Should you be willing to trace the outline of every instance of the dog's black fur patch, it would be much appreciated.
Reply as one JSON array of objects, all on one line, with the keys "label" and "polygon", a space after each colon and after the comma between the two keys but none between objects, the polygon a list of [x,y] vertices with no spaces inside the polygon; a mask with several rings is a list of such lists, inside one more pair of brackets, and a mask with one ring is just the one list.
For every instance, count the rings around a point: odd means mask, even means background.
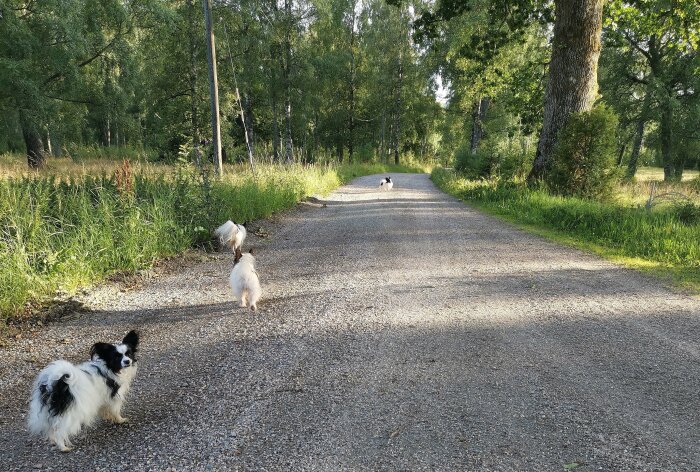
[{"label": "dog's black fur patch", "polygon": [[127,346],[127,351],[126,349],[125,355],[132,359],[133,362],[136,362],[135,354],[136,354],[139,342],[139,335],[135,330],[131,330],[124,338],[122,341],[123,344]]},{"label": "dog's black fur patch", "polygon": [[43,384],[39,385],[39,389],[42,403],[47,406],[48,406],[50,414],[57,417],[67,410],[73,402],[74,398],[66,381],[70,376],[70,374],[64,374],[62,377],[55,381],[51,389],[49,389],[47,384]]},{"label": "dog's black fur patch", "polygon": [[121,362],[123,357],[122,353],[118,352],[116,346],[107,343],[99,342],[92,346],[91,352],[90,354],[92,359],[96,356],[103,360],[108,369],[115,373],[119,373],[122,368]]}]

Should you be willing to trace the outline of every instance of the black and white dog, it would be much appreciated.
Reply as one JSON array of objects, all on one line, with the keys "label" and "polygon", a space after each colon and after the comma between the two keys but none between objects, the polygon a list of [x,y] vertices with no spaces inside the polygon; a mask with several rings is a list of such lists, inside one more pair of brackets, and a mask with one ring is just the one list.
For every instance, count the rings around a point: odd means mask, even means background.
[{"label": "black and white dog", "polygon": [[139,340],[138,332],[131,330],[120,343],[112,344],[99,342],[93,345],[90,352],[91,360],[77,366],[65,360],[57,360],[50,364],[39,373],[34,383],[28,417],[28,425],[31,432],[45,437],[55,444],[60,451],[67,452],[73,448],[70,438],[78,434],[83,426],[89,425],[100,416],[116,423],[123,423],[128,420],[121,416],[121,408],[137,370],[135,355],[137,351]]},{"label": "black and white dog", "polygon": [[380,188],[387,191],[391,190],[393,186],[393,181],[392,183],[391,177],[384,177],[380,182]]},{"label": "black and white dog", "polygon": [[237,224],[229,220],[214,231],[214,235],[218,238],[221,245],[228,247],[235,253],[236,249],[240,248],[247,235],[247,231],[245,227],[246,223],[241,224]]}]

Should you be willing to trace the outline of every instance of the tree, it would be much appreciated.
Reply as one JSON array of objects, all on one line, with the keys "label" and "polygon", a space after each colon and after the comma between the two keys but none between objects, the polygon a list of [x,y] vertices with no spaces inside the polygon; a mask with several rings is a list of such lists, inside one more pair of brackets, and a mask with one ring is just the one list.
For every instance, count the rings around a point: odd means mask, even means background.
[{"label": "tree", "polygon": [[533,167],[528,177],[529,181],[541,179],[549,167],[559,132],[566,124],[571,114],[589,111],[594,104],[598,90],[597,74],[601,43],[603,0],[555,0],[555,17],[549,75],[545,93],[543,123]]},{"label": "tree", "polygon": [[44,134],[56,124],[51,117],[63,101],[87,106],[95,102],[94,97],[85,96],[85,80],[89,71],[110,51],[120,45],[131,32],[136,18],[147,14],[149,6],[113,0],[101,2],[47,0],[27,4],[18,0],[9,0],[3,6],[3,30],[0,54],[4,59],[0,64],[0,103],[5,109],[16,110],[18,122],[24,142],[29,166],[33,168],[42,166],[45,160]]},{"label": "tree", "polygon": [[[618,71],[618,76],[624,81],[642,86],[645,99],[645,112],[640,119],[647,119],[651,111],[658,116],[659,128],[659,139],[665,180],[680,179],[683,169],[682,162],[675,158],[679,155],[674,152],[674,129],[676,125],[675,115],[679,109],[688,107],[697,95],[697,75],[693,72],[697,59],[697,51],[700,39],[700,10],[694,0],[682,0],[671,2],[660,0],[624,2],[620,0],[612,0],[609,4],[605,30],[606,44],[629,57],[626,63],[629,67],[626,71]],[[643,124],[638,125],[643,131]]]}]

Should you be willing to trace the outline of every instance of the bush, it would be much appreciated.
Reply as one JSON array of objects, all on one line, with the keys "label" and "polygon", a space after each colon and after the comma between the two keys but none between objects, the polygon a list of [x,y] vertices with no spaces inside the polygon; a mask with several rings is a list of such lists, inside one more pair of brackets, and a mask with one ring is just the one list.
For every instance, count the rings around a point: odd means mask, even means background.
[{"label": "bush", "polygon": [[695,204],[691,202],[686,202],[686,203],[676,206],[675,210],[678,218],[683,224],[689,225],[700,224],[700,206]]},{"label": "bush", "polygon": [[472,154],[468,145],[463,145],[456,151],[455,158],[455,170],[458,172],[471,179],[486,178],[491,175],[492,163],[490,154],[479,152]]},{"label": "bush", "polygon": [[585,198],[606,199],[612,195],[614,185],[620,176],[615,166],[617,115],[607,107],[599,106],[590,111],[572,115],[567,124],[559,134],[557,145],[553,153],[551,165],[545,179],[551,191],[559,195]]}]

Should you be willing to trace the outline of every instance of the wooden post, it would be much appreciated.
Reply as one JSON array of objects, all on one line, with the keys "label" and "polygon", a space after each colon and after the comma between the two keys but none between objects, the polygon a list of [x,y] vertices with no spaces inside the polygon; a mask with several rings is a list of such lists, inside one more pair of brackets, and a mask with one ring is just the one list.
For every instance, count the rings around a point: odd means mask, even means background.
[{"label": "wooden post", "polygon": [[207,57],[208,62],[211,110],[211,114],[213,138],[214,163],[217,173],[220,177],[223,175],[220,122],[218,90],[218,82],[216,64],[216,55],[214,37],[211,18],[211,0],[202,0],[204,14],[206,33]]}]

